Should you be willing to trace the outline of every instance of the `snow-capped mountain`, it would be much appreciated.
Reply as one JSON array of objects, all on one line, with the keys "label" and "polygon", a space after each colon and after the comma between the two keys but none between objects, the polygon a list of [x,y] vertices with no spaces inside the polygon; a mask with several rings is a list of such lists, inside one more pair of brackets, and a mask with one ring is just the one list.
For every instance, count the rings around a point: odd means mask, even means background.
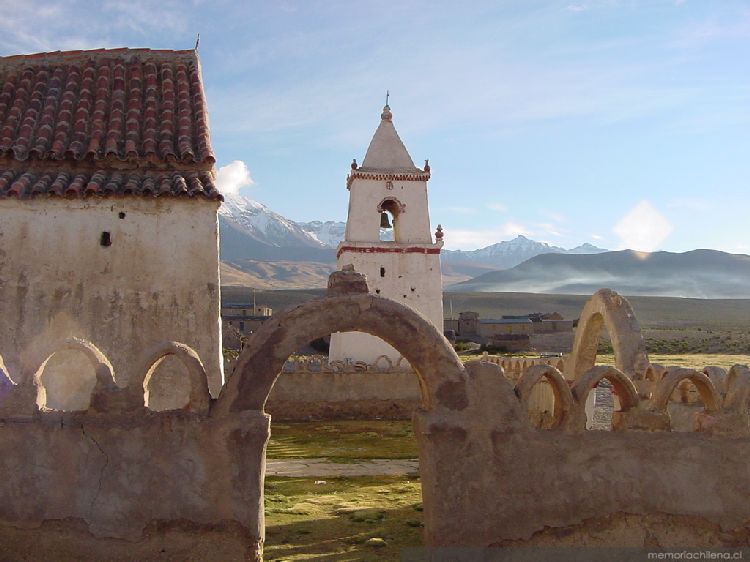
[{"label": "snow-capped mountain", "polygon": [[238,227],[260,242],[276,247],[305,246],[316,248],[323,248],[328,247],[318,237],[305,230],[301,225],[276,213],[261,203],[237,194],[227,194],[219,210],[220,217]]},{"label": "snow-capped mountain", "polygon": [[541,254],[553,253],[568,254],[592,254],[606,252],[607,250],[599,248],[587,243],[570,250],[529,239],[523,235],[519,235],[513,240],[500,242],[483,248],[471,251],[458,251],[445,250],[441,252],[443,260],[449,263],[480,263],[493,266],[499,269],[505,269],[513,267],[529,259]]},{"label": "snow-capped mountain", "polygon": [[330,248],[336,248],[343,239],[345,234],[346,223],[342,221],[310,221],[312,222],[298,223],[303,230],[324,246]]},{"label": "snow-capped mountain", "polygon": [[[227,194],[219,212],[221,259],[227,264],[242,271],[255,271],[261,262],[285,262],[284,267],[291,270],[300,262],[323,264],[331,268],[335,267],[335,249],[344,236],[346,223],[341,221],[315,221],[299,223],[278,214],[261,203],[239,195]],[[605,251],[588,244],[569,250],[534,241],[519,235],[515,240],[501,242],[473,251],[456,251],[442,250],[444,275],[459,274],[464,279],[475,276],[484,271],[511,268],[539,254],[552,253],[571,253],[576,254],[599,253]],[[393,234],[393,230],[387,230],[382,233],[384,241]]]},{"label": "snow-capped mountain", "polygon": [[574,248],[564,251],[564,253],[569,254],[595,254],[607,252],[608,250],[597,247],[589,243],[584,243]]}]

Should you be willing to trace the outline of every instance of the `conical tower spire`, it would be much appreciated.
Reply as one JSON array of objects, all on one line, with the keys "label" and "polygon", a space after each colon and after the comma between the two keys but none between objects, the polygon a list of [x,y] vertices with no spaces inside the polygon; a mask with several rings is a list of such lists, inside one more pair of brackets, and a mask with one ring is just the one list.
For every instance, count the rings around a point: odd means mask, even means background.
[{"label": "conical tower spire", "polygon": [[391,110],[387,102],[381,114],[381,121],[370,143],[360,170],[367,171],[405,172],[410,173],[420,172],[414,164],[405,146],[399,136],[393,124]]}]

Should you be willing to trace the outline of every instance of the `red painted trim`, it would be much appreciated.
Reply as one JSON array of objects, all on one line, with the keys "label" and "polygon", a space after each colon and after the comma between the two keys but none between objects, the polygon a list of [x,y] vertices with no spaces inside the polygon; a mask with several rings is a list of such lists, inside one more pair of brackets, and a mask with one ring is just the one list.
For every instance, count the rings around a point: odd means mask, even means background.
[{"label": "red painted trim", "polygon": [[441,250],[440,248],[408,247],[395,247],[391,248],[379,247],[364,247],[342,246],[337,253],[337,259],[343,252],[348,251],[358,253],[392,253],[407,254],[411,253],[426,254],[440,254]]}]

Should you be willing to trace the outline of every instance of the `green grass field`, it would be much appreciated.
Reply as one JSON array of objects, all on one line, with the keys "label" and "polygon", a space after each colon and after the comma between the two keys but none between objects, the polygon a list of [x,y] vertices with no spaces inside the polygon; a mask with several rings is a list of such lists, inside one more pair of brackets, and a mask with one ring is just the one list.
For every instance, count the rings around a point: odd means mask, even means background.
[{"label": "green grass field", "polygon": [[412,421],[380,421],[366,420],[352,421],[339,421],[273,424],[272,433],[267,449],[267,458],[325,458],[332,462],[346,462],[352,460],[377,458],[386,459],[412,459],[417,457],[416,442],[413,435]]},{"label": "green grass field", "polygon": [[[315,560],[320,561],[370,561],[399,560],[402,547],[421,546],[422,515],[420,482],[413,477],[359,477],[319,480],[312,478],[265,478],[266,526],[265,561]],[[374,422],[378,425],[388,425],[394,422]]]},{"label": "green grass field", "polygon": [[[660,364],[664,366],[677,366],[691,368],[698,370],[702,370],[705,366],[717,366],[726,369],[728,369],[737,364],[750,365],[750,355],[716,354],[685,354],[679,355],[649,354],[650,363]],[[614,356],[609,354],[597,356],[597,364],[614,365]]]}]

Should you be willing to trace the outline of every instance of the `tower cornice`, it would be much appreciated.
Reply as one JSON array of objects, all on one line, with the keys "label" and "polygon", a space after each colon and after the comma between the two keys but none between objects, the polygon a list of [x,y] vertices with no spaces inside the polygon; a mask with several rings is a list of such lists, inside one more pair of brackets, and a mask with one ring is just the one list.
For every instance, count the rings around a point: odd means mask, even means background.
[{"label": "tower cornice", "polygon": [[359,168],[348,174],[346,183],[348,190],[355,179],[361,179],[381,181],[422,181],[427,182],[430,178],[430,172],[418,170],[417,172],[391,172],[375,170],[368,170],[364,168]]}]

